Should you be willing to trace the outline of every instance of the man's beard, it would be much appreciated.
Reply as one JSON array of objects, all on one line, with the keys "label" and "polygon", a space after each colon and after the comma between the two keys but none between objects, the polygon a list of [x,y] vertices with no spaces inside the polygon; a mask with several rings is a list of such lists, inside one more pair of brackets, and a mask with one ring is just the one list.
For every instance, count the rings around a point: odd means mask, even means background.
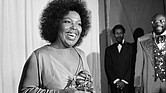
[{"label": "man's beard", "polygon": [[122,43],[123,37],[117,37],[116,39],[117,43],[121,43],[120,44]]},{"label": "man's beard", "polygon": [[157,27],[153,27],[153,29],[156,35],[160,35],[166,30],[166,26],[155,26]]}]

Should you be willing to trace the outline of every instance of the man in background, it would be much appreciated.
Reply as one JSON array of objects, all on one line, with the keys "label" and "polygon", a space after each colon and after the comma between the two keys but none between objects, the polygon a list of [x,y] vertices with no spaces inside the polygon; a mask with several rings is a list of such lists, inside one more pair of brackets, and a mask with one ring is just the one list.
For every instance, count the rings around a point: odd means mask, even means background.
[{"label": "man in background", "polygon": [[137,50],[135,70],[135,78],[134,82],[135,90],[136,93],[166,93],[166,16],[162,14],[157,14],[152,17],[151,25],[152,23],[153,30],[152,32],[147,34],[142,37],[138,38],[137,45]]},{"label": "man in background", "polygon": [[125,33],[125,29],[121,24],[117,24],[112,30],[116,40],[116,43],[107,47],[105,51],[105,69],[109,85],[110,85],[111,89],[111,93],[118,93],[122,92],[125,93],[129,93],[130,85],[131,74],[132,58],[132,52],[133,52],[132,48],[132,44],[125,41],[124,38]]}]

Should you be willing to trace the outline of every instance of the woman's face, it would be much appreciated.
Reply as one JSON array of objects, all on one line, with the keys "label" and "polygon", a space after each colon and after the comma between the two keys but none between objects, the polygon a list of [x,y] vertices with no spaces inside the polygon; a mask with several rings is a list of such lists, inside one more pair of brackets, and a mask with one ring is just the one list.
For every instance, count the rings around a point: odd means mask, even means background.
[{"label": "woman's face", "polygon": [[69,11],[69,13],[65,16],[64,17],[60,23],[59,34],[59,38],[57,39],[61,42],[58,43],[60,43],[62,48],[66,48],[74,46],[80,37],[81,31],[82,33],[81,20],[80,16],[77,12],[73,11]]}]

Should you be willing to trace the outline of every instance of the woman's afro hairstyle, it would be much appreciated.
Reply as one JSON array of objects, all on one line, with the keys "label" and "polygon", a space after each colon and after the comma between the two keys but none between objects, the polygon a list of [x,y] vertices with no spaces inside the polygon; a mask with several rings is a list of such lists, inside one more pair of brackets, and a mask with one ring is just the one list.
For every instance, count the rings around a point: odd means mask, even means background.
[{"label": "woman's afro hairstyle", "polygon": [[52,1],[48,3],[46,7],[43,11],[40,20],[40,33],[42,38],[50,43],[54,43],[57,40],[59,31],[59,23],[64,17],[65,16],[70,12],[68,11],[75,11],[80,15],[82,24],[81,26],[82,28],[82,32],[79,39],[75,45],[73,46],[75,46],[79,45],[82,41],[82,38],[86,36],[91,26],[90,25],[90,13],[91,13],[88,9],[87,11],[86,2],[82,0],[52,0]]}]

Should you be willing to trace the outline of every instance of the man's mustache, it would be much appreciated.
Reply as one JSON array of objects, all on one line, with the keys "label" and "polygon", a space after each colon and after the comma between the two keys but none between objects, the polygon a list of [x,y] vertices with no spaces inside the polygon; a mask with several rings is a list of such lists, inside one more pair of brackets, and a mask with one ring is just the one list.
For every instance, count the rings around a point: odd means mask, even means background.
[{"label": "man's mustache", "polygon": [[164,26],[156,26],[153,28],[155,28],[159,27],[164,28]]},{"label": "man's mustache", "polygon": [[117,37],[117,39],[123,39],[123,37]]}]

